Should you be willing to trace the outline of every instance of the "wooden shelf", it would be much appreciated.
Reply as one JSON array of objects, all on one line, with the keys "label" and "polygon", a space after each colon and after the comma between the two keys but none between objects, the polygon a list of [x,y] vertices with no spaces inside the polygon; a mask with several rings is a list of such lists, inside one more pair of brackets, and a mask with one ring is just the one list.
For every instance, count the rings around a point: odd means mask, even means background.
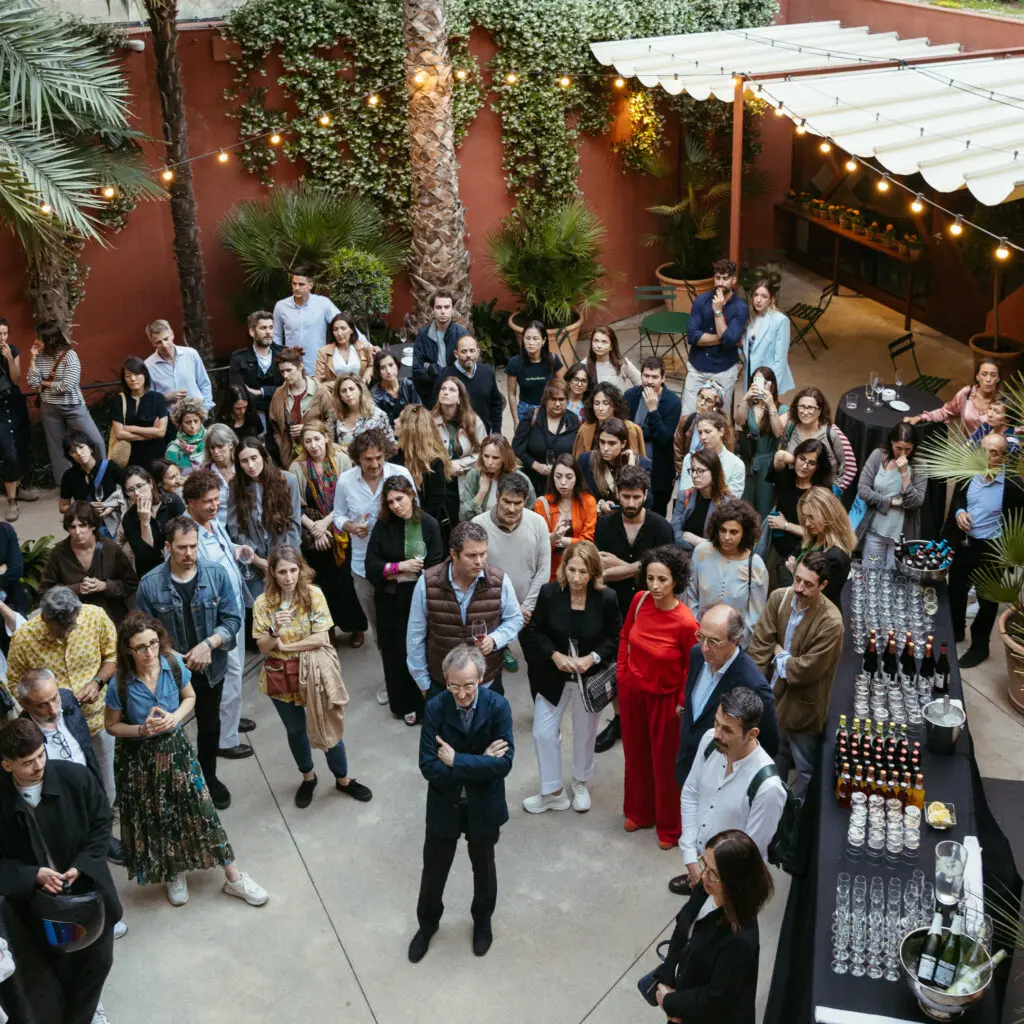
[{"label": "wooden shelf", "polygon": [[824,219],[808,214],[799,206],[784,202],[775,205],[777,209],[798,218],[820,227],[836,236],[852,241],[860,246],[880,252],[899,262],[910,264],[921,262],[924,257],[923,250],[921,257],[912,258],[908,255],[900,255],[897,249],[888,247],[880,242],[868,238],[864,235],[855,234],[851,229],[844,228],[834,221]]}]

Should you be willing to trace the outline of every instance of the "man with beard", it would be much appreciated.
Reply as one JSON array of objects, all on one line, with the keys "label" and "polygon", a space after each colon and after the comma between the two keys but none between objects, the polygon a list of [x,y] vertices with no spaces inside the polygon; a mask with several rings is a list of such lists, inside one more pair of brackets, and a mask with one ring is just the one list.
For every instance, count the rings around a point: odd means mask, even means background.
[{"label": "man with beard", "polygon": [[443,368],[434,387],[431,407],[435,407],[441,382],[448,377],[454,377],[462,382],[468,393],[471,405],[483,423],[488,434],[501,432],[504,402],[492,367],[480,361],[480,350],[478,341],[470,335],[464,335],[456,342],[456,362]]},{"label": "man with beard", "polygon": [[267,415],[272,397],[284,381],[276,360],[283,347],[273,343],[274,324],[272,312],[259,310],[250,314],[247,319],[248,332],[252,343],[232,353],[229,371],[229,386],[245,388],[250,396],[250,404],[259,413],[264,429],[268,428]]},{"label": "man with beard", "polygon": [[[649,474],[639,466],[625,466],[617,479],[619,509],[598,519],[595,531],[595,544],[601,554],[605,581],[616,593],[620,614],[624,621],[636,592],[641,559],[645,552],[652,548],[675,543],[671,524],[663,516],[645,508],[650,484]],[[601,752],[610,749],[621,736],[618,704],[615,700],[613,720],[597,735],[595,750]]]}]

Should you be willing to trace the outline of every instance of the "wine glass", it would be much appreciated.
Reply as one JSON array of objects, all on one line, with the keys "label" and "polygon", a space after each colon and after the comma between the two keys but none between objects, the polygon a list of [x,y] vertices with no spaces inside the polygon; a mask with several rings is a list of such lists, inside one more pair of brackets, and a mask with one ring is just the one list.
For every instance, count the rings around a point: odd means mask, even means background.
[{"label": "wine glass", "polygon": [[474,619],[471,624],[471,634],[475,643],[482,641],[487,634],[487,627],[486,622],[482,619]]},{"label": "wine glass", "polygon": [[874,400],[874,381],[869,377],[864,389],[866,400],[865,413],[869,415],[872,413],[872,407]]},{"label": "wine glass", "polygon": [[416,539],[411,541],[408,547],[408,557],[414,559],[424,559],[426,554],[426,545],[422,539]]},{"label": "wine glass", "polygon": [[894,386],[896,393],[896,398],[900,400],[902,396],[903,378],[903,374],[901,369],[896,369],[894,379]]},{"label": "wine glass", "polygon": [[245,548],[237,555],[237,561],[240,567],[240,572],[243,579],[251,581],[254,577],[254,572],[251,566],[254,556],[254,552],[250,549]]}]

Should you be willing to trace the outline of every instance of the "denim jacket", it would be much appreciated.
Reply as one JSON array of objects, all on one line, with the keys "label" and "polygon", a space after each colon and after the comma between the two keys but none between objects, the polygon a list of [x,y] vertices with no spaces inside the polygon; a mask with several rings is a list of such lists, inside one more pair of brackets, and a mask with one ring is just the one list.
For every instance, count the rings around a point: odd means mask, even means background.
[{"label": "denim jacket", "polygon": [[[242,614],[225,568],[200,557],[197,562],[197,583],[192,606],[192,614],[199,641],[216,634],[222,637],[222,645],[212,652],[212,660],[205,674],[211,684],[219,683],[225,677],[227,668],[227,651],[235,648],[237,635],[242,627]],[[171,581],[169,561],[145,574],[140,582],[136,597],[136,608],[160,620],[169,633],[175,650],[183,656],[189,649],[185,628],[185,620],[181,598]]]}]

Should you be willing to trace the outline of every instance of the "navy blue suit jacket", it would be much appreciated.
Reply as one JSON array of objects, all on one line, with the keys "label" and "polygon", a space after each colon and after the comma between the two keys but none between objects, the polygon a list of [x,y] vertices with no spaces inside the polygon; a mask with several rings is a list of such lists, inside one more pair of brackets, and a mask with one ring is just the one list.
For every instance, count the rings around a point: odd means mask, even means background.
[{"label": "navy blue suit jacket", "polygon": [[[79,744],[85,757],[87,767],[105,792],[105,785],[98,761],[92,747],[89,728],[78,700],[70,689],[59,688],[64,724],[67,730]],[[28,711],[21,713],[23,718],[30,718]]]},{"label": "navy blue suit jacket", "polygon": [[[656,410],[648,413],[642,426],[645,442],[650,443],[653,467],[651,473],[652,489],[660,491],[671,490],[675,479],[674,434],[682,414],[682,404],[679,397],[666,386],[661,391]],[[643,387],[637,386],[627,390],[624,397],[628,408],[629,418],[635,422],[642,395]]]},{"label": "navy blue suit jacket", "polygon": [[746,652],[741,650],[712,691],[696,721],[693,717],[691,694],[704,665],[704,658],[698,643],[691,648],[686,698],[680,725],[680,740],[676,763],[676,780],[683,786],[698,752],[699,742],[708,729],[713,728],[715,715],[721,696],[734,687],[745,686],[753,690],[761,697],[764,707],[759,730],[759,745],[773,758],[778,750],[779,734],[772,688],[765,676]]},{"label": "navy blue suit jacket", "polygon": [[[456,838],[460,835],[459,814],[460,793],[465,788],[468,817],[468,837],[475,839],[497,831],[508,819],[504,780],[511,770],[514,752],[513,722],[510,706],[505,698],[484,687],[479,687],[477,704],[469,733],[463,729],[453,694],[446,690],[427,701],[420,739],[419,762],[421,772],[429,783],[426,808],[426,835],[433,838]],[[454,764],[450,768],[439,759],[437,740],[438,735],[455,750]],[[487,747],[497,739],[504,739],[509,746],[503,757],[497,758],[483,754]]]}]

